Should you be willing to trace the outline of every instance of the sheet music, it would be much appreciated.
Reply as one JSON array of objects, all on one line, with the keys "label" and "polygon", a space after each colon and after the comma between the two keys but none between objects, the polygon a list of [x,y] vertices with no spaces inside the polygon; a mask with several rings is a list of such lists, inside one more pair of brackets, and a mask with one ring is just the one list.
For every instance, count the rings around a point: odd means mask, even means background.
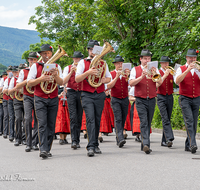
[{"label": "sheet music", "polygon": [[99,46],[94,46],[92,53],[96,55],[100,55],[103,49],[103,47]]},{"label": "sheet music", "polygon": [[174,69],[176,72],[177,70],[180,66],[181,66],[183,65],[179,64],[176,63]]},{"label": "sheet music", "polygon": [[123,62],[122,67],[123,72],[126,68],[127,69],[131,70],[132,64],[133,63],[124,63]]},{"label": "sheet music", "polygon": [[158,66],[158,61],[151,61],[153,62],[148,62],[147,65],[148,70],[151,70],[152,67],[155,67],[157,70]]},{"label": "sheet music", "polygon": [[56,64],[44,64],[44,72],[49,72],[51,69],[56,68]]}]

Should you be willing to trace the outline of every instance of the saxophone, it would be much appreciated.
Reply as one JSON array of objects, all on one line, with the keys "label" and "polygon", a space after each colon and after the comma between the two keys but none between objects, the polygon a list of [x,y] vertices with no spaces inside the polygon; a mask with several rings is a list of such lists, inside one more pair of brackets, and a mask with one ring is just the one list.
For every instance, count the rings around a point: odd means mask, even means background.
[{"label": "saxophone", "polygon": [[[101,78],[105,77],[106,71],[106,65],[105,60],[104,62],[101,58],[107,54],[108,53],[112,51],[114,51],[114,49],[108,42],[104,41],[103,49],[100,55],[95,55],[95,56],[92,60],[90,64],[90,68],[94,68],[98,70],[98,74],[96,75],[89,75],[88,77],[88,81],[91,86],[95,88],[99,87],[100,85],[101,87],[102,81],[101,83]],[[103,66],[102,64],[101,62],[103,62]]]}]

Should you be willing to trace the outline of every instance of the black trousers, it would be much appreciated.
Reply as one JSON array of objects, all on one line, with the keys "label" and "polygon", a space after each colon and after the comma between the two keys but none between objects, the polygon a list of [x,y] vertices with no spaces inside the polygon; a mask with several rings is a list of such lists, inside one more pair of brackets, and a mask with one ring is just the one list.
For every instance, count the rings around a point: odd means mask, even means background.
[{"label": "black trousers", "polygon": [[13,100],[14,104],[15,118],[15,125],[16,137],[16,141],[17,141],[21,142],[22,140],[22,125],[24,113],[23,101],[20,101],[16,99]]},{"label": "black trousers", "polygon": [[3,119],[4,115],[3,108],[3,103],[0,103],[0,132],[4,133],[3,132]]},{"label": "black trousers", "polygon": [[80,134],[82,121],[82,117],[83,111],[81,103],[81,93],[80,91],[76,91],[72,89],[69,89],[67,92],[67,100],[69,112],[70,118],[70,126],[71,136],[72,142],[76,142],[74,143],[79,144],[80,140]]},{"label": "black trousers", "polygon": [[128,108],[129,102],[128,97],[123,99],[120,99],[113,97],[112,96],[111,103],[114,115],[114,119],[116,135],[116,139],[117,143],[118,143],[123,140],[124,140],[123,132],[124,128],[124,126],[128,112]]},{"label": "black trousers", "polygon": [[34,102],[36,115],[38,122],[38,128],[39,132],[38,136],[39,140],[40,151],[44,151],[48,152],[51,150],[51,146],[53,142],[53,137],[55,133],[55,127],[56,119],[58,108],[58,97],[57,97],[50,99],[51,98],[46,99],[41,97],[35,96],[34,98]]},{"label": "black trousers", "polygon": [[4,100],[3,98],[3,107],[4,115],[3,122],[3,126],[4,130],[3,128],[3,133],[6,137],[9,133],[9,123],[8,108],[8,100]]},{"label": "black trousers", "polygon": [[155,98],[149,99],[145,99],[137,97],[136,98],[136,107],[140,120],[140,127],[142,140],[141,145],[141,150],[143,150],[143,146],[148,145],[146,146],[150,147],[150,135],[151,123],[153,118],[155,107]]},{"label": "black trousers", "polygon": [[173,106],[173,95],[164,95],[158,94],[157,97],[157,104],[160,111],[161,116],[162,120],[163,130],[162,142],[171,141],[175,140],[174,139],[173,130],[172,132],[171,122],[170,122]]},{"label": "black trousers", "polygon": [[187,137],[185,143],[185,148],[187,147],[188,149],[191,145],[192,146],[196,145],[196,136],[197,126],[199,110],[200,102],[200,96],[196,98],[191,98],[181,95],[179,97],[179,104],[182,110],[184,120],[186,129],[187,131]]},{"label": "black trousers", "polygon": [[[26,135],[26,144],[31,147],[38,144],[38,124],[35,113],[34,106],[34,97],[29,97],[31,96],[24,95],[24,102],[23,100],[24,108],[24,113],[25,111],[24,118],[24,123]],[[32,112],[35,114],[33,114],[34,118],[34,127],[32,130]]]},{"label": "black trousers", "polygon": [[86,116],[86,124],[88,137],[88,141],[87,150],[92,149],[99,146],[98,139],[99,132],[100,128],[100,122],[102,113],[104,106],[104,101],[106,97],[105,93],[104,92],[100,93],[97,93],[96,91],[93,93],[87,92],[85,91],[81,93],[82,106]]},{"label": "black trousers", "polygon": [[9,138],[14,138],[14,131],[15,117],[14,108],[13,104],[13,100],[9,99],[8,102],[8,108],[9,122]]}]

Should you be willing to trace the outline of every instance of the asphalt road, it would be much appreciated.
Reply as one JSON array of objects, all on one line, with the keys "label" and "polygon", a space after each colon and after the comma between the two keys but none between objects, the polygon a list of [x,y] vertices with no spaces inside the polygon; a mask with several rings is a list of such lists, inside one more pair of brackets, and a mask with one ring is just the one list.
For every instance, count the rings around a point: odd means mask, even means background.
[{"label": "asphalt road", "polygon": [[[184,142],[185,138],[176,136],[173,147],[172,148],[160,147],[161,134],[153,133],[151,136],[151,147],[153,151],[150,155],[146,155],[144,152],[140,151],[140,143],[136,142],[134,138],[129,131],[127,142],[123,148],[119,148],[116,146],[114,133],[107,136],[103,136],[104,140],[100,145],[103,154],[88,158],[86,155],[86,148],[87,141],[81,134],[81,148],[77,150],[71,149],[70,140],[70,136],[67,137],[69,144],[65,145],[59,145],[58,140],[54,140],[52,151],[53,157],[43,160],[39,156],[39,151],[33,151],[29,153],[24,152],[25,146],[16,147],[7,139],[0,138],[0,190],[17,190],[25,189],[29,190],[33,189],[44,190],[48,189],[85,190],[128,190],[139,189],[164,190],[168,189],[175,190],[185,189],[200,190],[200,149],[195,155],[184,151]],[[200,144],[199,139],[196,143]]]}]

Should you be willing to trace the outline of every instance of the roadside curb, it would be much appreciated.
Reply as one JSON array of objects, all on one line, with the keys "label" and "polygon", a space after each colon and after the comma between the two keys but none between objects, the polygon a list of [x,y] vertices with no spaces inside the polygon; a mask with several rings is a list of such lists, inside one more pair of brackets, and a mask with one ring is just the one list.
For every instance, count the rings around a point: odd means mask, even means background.
[{"label": "roadside curb", "polygon": [[[174,136],[185,137],[186,139],[187,136],[186,131],[180,130],[173,130]],[[162,134],[163,132],[163,130],[161,129],[156,128],[151,130],[155,133],[157,133]],[[196,135],[196,139],[200,140],[200,133],[197,133]]]}]

